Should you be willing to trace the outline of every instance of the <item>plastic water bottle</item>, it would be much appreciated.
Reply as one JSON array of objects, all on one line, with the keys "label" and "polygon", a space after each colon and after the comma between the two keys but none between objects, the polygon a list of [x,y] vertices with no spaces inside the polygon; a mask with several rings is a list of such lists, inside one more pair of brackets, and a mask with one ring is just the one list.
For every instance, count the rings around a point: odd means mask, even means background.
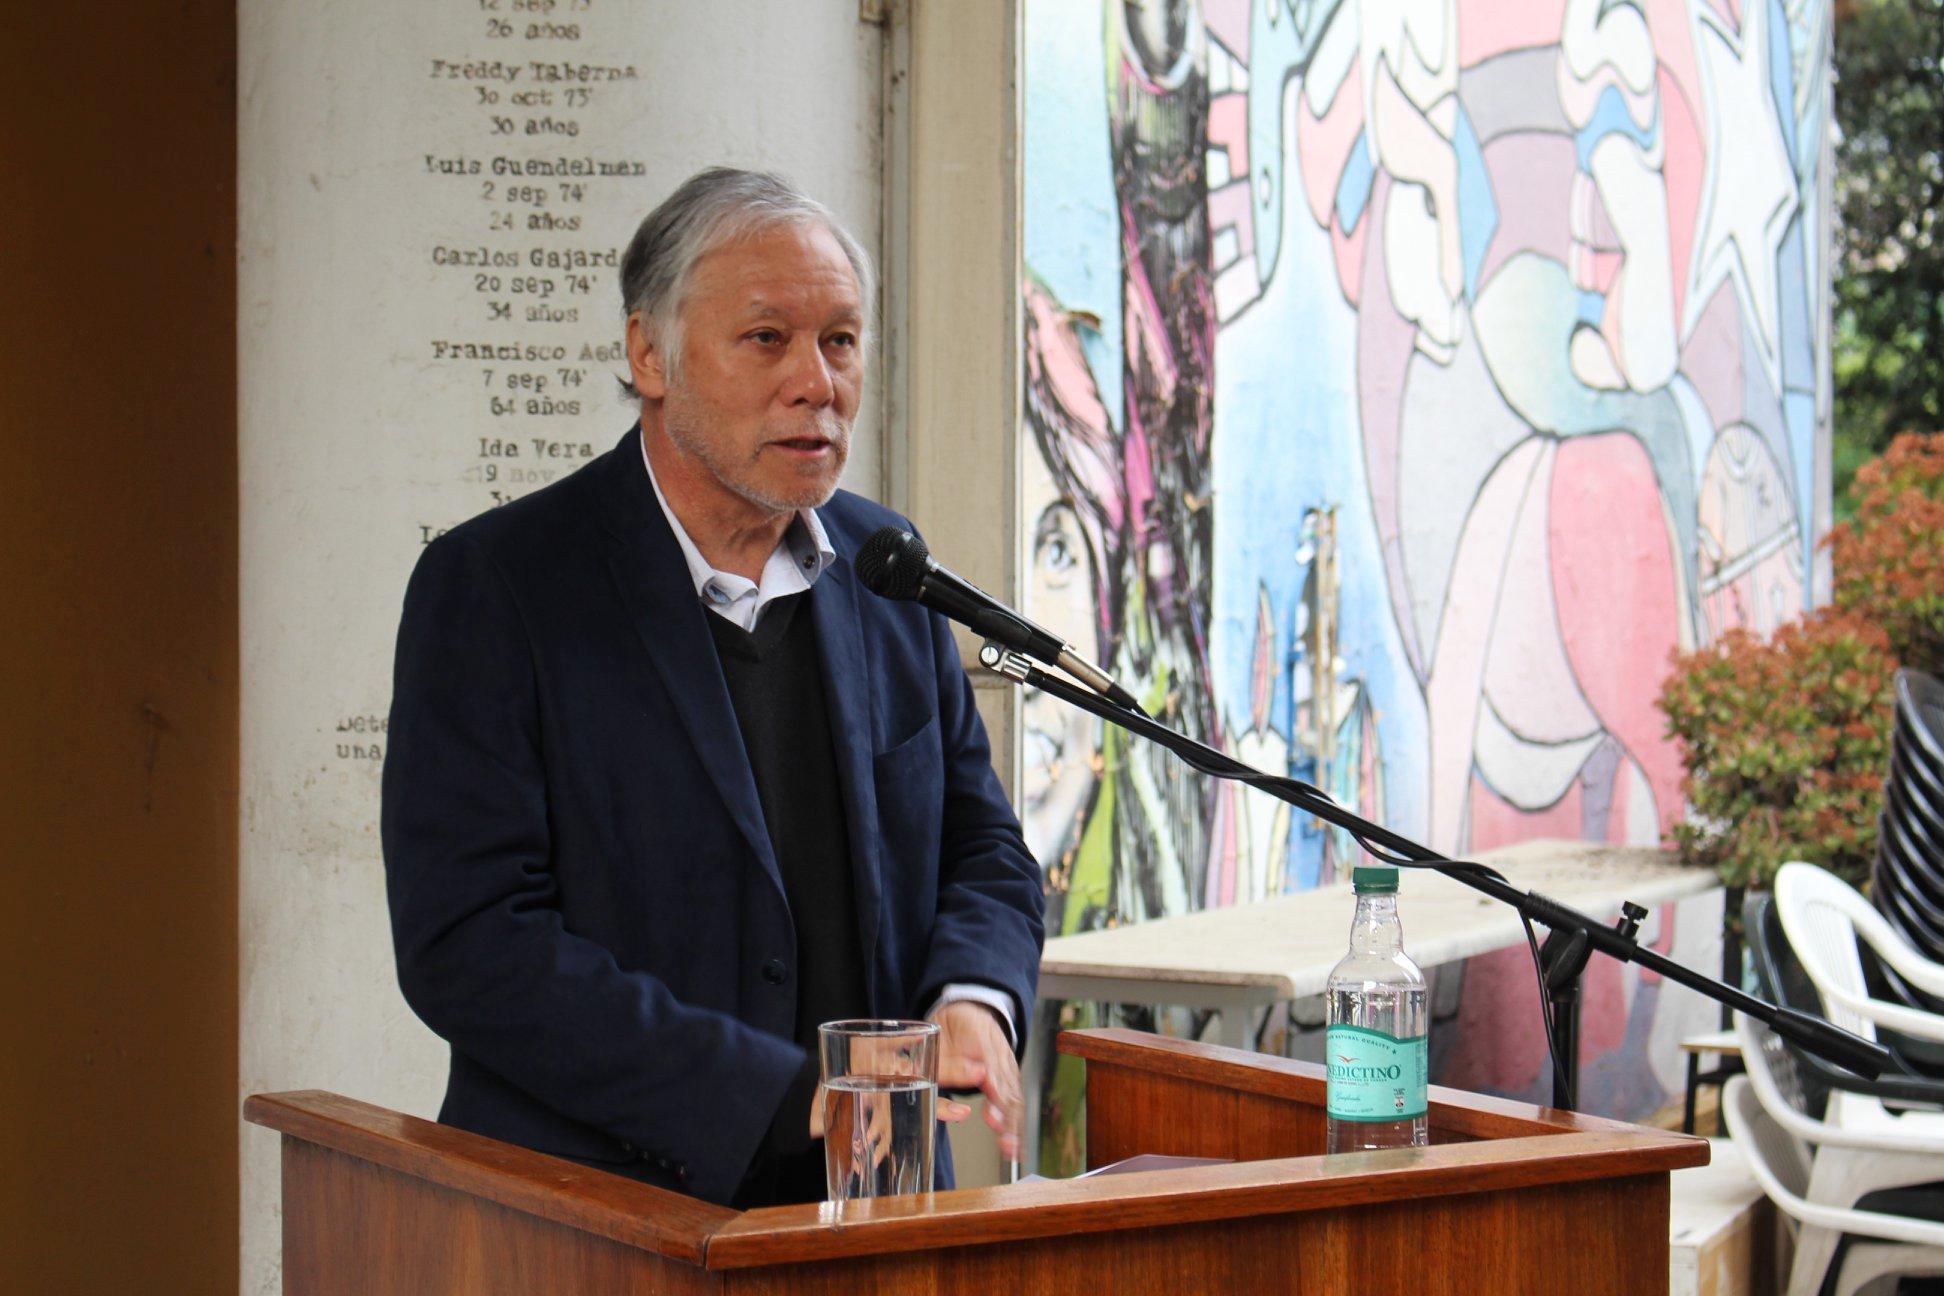
[{"label": "plastic water bottle", "polygon": [[1396,902],[1398,869],[1387,866],[1361,866],[1352,871],[1356,903],[1348,953],[1331,972],[1326,989],[1327,1149],[1330,1153],[1427,1145],[1428,1004],[1423,971],[1404,952]]}]

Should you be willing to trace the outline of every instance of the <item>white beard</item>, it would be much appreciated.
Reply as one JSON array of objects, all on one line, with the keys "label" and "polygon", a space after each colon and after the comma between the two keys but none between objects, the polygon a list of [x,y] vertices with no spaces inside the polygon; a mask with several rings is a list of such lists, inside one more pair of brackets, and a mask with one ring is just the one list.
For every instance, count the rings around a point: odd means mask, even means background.
[{"label": "white beard", "polygon": [[724,454],[705,418],[697,417],[679,387],[671,386],[662,406],[662,424],[673,446],[701,463],[722,487],[753,505],[770,513],[783,514],[824,505],[834,493],[847,457],[852,426],[831,409],[816,412],[812,428],[789,430],[786,434],[802,435],[811,433],[830,439],[837,468],[828,481],[806,478],[798,489],[785,496],[766,490],[749,470],[752,460],[736,463]]}]

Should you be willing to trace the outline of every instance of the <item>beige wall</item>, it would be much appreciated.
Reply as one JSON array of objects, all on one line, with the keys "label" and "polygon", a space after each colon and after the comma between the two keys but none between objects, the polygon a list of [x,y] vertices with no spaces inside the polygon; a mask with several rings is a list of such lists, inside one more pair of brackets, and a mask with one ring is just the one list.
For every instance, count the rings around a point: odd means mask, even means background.
[{"label": "beige wall", "polygon": [[0,117],[10,151],[0,282],[7,285],[0,386],[0,586],[7,626],[0,638],[0,850],[7,902],[0,910],[0,976],[10,990],[0,1026],[0,1287],[20,1292],[219,1292],[234,1283],[236,983],[235,929],[237,724],[234,294],[234,12],[227,0],[187,0],[167,5],[13,8]]},{"label": "beige wall", "polygon": [[[529,375],[562,382],[554,368],[440,359],[438,340],[563,344],[576,365],[583,345],[619,342],[622,316],[613,270],[595,269],[585,292],[562,286],[556,301],[581,312],[573,319],[535,319],[513,274],[483,297],[475,276],[442,269],[433,249],[488,246],[501,254],[623,245],[641,217],[698,167],[715,163],[782,169],[821,198],[872,248],[880,244],[883,28],[860,19],[857,0],[603,0],[569,22],[577,37],[492,35],[477,5],[386,0],[247,0],[239,5],[241,641],[240,1092],[321,1087],[427,1118],[439,1110],[449,1052],[411,1013],[397,990],[377,828],[383,734],[400,603],[426,525],[449,526],[540,483],[513,468],[573,468],[576,460],[489,459],[481,440],[546,438],[606,451],[632,420],[604,363],[588,362],[576,409],[503,416],[489,405],[486,384]],[[424,75],[433,60],[562,60],[638,69],[575,100],[516,107],[511,89]],[[278,1289],[276,1136],[253,1127],[243,1133],[241,1287],[253,1296]],[[545,162],[563,155],[639,161],[641,172],[588,179],[571,201],[556,184],[508,230],[501,205],[515,202],[496,164]],[[881,493],[878,393],[868,393],[845,484],[868,495]],[[481,163],[479,176],[459,182],[426,166],[425,157]],[[530,223],[539,212],[581,222],[556,232]],[[546,122],[573,126],[570,137],[530,128]],[[495,294],[517,309],[498,317],[487,308]]]}]

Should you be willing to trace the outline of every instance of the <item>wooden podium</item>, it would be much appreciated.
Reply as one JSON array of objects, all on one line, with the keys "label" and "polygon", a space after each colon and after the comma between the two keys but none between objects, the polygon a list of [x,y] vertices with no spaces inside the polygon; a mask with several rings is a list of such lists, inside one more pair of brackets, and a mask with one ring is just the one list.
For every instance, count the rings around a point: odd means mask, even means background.
[{"label": "wooden podium", "polygon": [[510,1145],[318,1091],[251,1096],[245,1118],[283,1133],[283,1289],[291,1296],[348,1293],[1024,1293],[1488,1293],[1665,1293],[1668,1281],[1669,1171],[1707,1163],[1708,1144],[1698,1139],[1433,1087],[1430,1148],[1324,1157],[1324,1082],[1317,1066],[1121,1030],[1064,1033],[1059,1049],[1087,1060],[1087,1159],[1095,1167],[1143,1153],[1232,1158],[1233,1164],[966,1190],[835,1207],[810,1205],[736,1212]]}]

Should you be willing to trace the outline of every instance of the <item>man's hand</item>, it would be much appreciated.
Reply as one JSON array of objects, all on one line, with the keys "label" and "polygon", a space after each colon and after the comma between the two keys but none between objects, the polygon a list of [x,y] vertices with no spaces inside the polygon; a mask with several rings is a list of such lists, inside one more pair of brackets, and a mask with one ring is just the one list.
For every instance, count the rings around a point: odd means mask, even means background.
[{"label": "man's hand", "polygon": [[[827,1090],[820,1084],[811,1105],[809,1120],[811,1140],[824,1138],[826,1125],[825,1099]],[[937,1119],[948,1123],[962,1122],[971,1114],[971,1109],[968,1105],[942,1097],[938,1098],[936,1114]],[[941,1039],[944,1033],[941,1028]]]},{"label": "man's hand", "polygon": [[[962,1000],[942,1005],[930,1017],[940,1028],[939,1084],[941,1088],[980,1088],[987,1100],[985,1122],[995,1131],[1001,1156],[1008,1161],[1020,1157],[1023,1098],[1017,1064],[1004,1026],[991,1008],[975,1002]],[[940,1098],[941,1119],[946,1106],[960,1107],[959,1120],[970,1110]]]}]

